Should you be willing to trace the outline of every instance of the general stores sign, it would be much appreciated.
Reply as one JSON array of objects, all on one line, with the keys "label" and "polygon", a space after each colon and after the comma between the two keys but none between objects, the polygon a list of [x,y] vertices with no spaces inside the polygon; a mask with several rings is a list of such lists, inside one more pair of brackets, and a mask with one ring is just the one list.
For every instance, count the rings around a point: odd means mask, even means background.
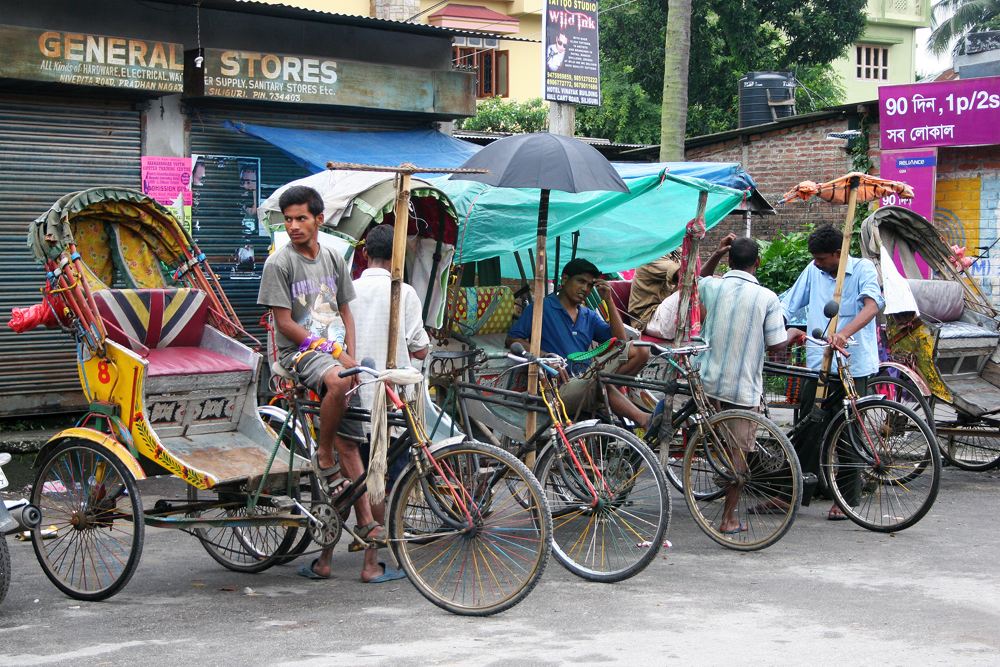
[{"label": "general stores sign", "polygon": [[204,49],[203,75],[199,75],[194,63],[198,51],[188,51],[186,58],[189,81],[187,92],[192,96],[347,106],[470,116],[475,114],[475,79],[471,73],[387,66],[313,56],[292,55],[230,50]]},{"label": "general stores sign", "polygon": [[178,94],[183,88],[183,45],[131,38],[0,25],[0,41],[4,46],[5,57],[0,61],[0,77],[62,83],[76,85],[110,87]]}]

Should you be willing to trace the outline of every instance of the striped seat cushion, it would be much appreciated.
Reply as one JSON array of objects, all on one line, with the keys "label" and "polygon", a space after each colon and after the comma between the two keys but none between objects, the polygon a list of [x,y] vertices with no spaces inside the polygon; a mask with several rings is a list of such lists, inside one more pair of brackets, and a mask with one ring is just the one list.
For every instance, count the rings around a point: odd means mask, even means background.
[{"label": "striped seat cushion", "polygon": [[108,336],[112,341],[135,350],[141,350],[143,346],[153,349],[171,347],[196,347],[200,344],[206,323],[208,310],[204,291],[183,288],[179,289],[146,289],[136,290],[122,289],[100,290],[93,293],[101,315],[105,322]]}]

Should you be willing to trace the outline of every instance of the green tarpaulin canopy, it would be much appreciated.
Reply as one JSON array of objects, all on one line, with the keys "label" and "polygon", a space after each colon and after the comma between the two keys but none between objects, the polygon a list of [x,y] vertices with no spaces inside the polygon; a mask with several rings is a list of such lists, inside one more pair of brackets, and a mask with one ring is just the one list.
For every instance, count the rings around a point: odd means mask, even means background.
[{"label": "green tarpaulin canopy", "polygon": [[[741,203],[743,192],[702,180],[662,173],[658,175],[627,179],[631,193],[603,192],[568,193],[551,191],[548,225],[549,276],[554,275],[556,237],[561,237],[560,261],[564,264],[571,256],[571,233],[580,230],[577,255],[590,260],[604,272],[630,269],[652,261],[679,247],[684,239],[686,224],[696,216],[699,192],[709,192],[705,215],[706,229],[710,229]],[[534,248],[537,234],[539,191],[491,187],[474,181],[452,180],[444,177],[430,181],[449,196],[458,213],[460,228],[455,261],[463,264],[500,256],[502,276],[510,278],[521,277],[512,253]]]}]

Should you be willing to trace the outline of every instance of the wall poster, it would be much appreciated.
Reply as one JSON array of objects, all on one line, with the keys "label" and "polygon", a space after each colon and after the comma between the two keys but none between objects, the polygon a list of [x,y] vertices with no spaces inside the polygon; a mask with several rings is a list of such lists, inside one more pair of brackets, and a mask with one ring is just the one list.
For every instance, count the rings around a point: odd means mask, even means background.
[{"label": "wall poster", "polygon": [[597,0],[546,0],[544,7],[543,48],[543,96],[545,100],[589,106],[601,106],[599,55],[598,5]]}]

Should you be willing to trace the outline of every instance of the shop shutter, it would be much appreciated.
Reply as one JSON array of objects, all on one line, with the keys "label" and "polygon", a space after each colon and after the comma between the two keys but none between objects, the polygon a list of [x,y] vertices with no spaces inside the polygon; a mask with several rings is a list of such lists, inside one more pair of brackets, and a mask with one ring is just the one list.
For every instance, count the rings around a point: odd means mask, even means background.
[{"label": "shop shutter", "polygon": [[[193,107],[189,109],[190,125],[190,142],[192,154],[231,159],[207,159],[204,186],[193,188],[193,234],[199,247],[207,256],[225,292],[246,330],[263,342],[265,333],[259,322],[265,310],[256,304],[261,268],[268,254],[269,238],[255,233],[248,233],[244,225],[242,207],[249,202],[239,183],[240,158],[260,160],[259,186],[261,199],[268,198],[279,186],[312,173],[297,164],[272,144],[222,127],[224,121],[295,129],[339,132],[362,131],[399,131],[413,128],[413,122],[303,114],[278,113],[238,109]],[[236,270],[236,251],[246,244],[252,245],[256,267],[252,272]]]},{"label": "shop shutter", "polygon": [[73,341],[69,334],[41,329],[17,335],[5,325],[12,308],[29,306],[40,301],[45,272],[32,258],[26,246],[28,224],[67,193],[93,187],[112,185],[140,189],[140,114],[131,102],[88,102],[69,99],[35,98],[6,95],[0,102],[0,268],[0,365],[0,417],[77,409],[85,406],[78,376]]}]

